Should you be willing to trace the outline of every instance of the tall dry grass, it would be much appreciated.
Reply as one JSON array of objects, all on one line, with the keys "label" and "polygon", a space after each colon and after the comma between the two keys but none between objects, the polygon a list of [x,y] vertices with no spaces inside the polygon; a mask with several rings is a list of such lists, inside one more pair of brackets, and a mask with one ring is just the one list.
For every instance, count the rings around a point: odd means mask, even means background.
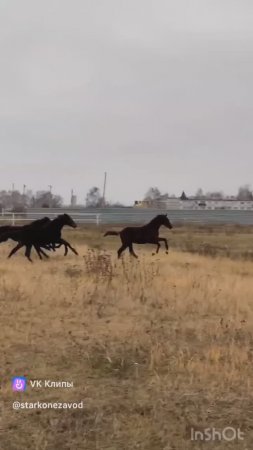
[{"label": "tall dry grass", "polygon": [[[78,245],[79,257],[71,255],[64,259],[62,249],[48,261],[29,263],[20,255],[9,261],[5,259],[8,249],[6,245],[0,248],[1,370],[1,425],[2,433],[0,448],[4,450],[167,450],[208,448],[213,449],[253,449],[253,395],[252,391],[253,333],[253,264],[249,261],[233,261],[226,258],[213,258],[171,250],[170,255],[161,254],[153,258],[149,249],[138,249],[139,261],[134,260],[126,254],[121,261],[116,260],[115,252],[88,248],[83,245]],[[29,390],[23,394],[12,394],[10,378],[24,374],[30,379],[70,380],[74,382],[74,390]],[[245,434],[244,442],[191,442],[190,428],[199,430],[212,427],[221,429],[229,426],[241,429]],[[16,398],[31,402],[84,401],[84,411],[13,411],[11,405]]]}]

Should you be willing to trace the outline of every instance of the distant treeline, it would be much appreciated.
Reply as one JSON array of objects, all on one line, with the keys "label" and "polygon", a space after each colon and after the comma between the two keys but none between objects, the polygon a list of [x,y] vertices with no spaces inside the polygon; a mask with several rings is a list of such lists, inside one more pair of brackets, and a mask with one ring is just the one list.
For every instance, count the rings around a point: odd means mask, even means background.
[{"label": "distant treeline", "polygon": [[[188,196],[183,190],[180,198],[184,200],[192,198],[205,199],[224,199],[229,197],[221,191],[204,192],[202,188],[199,188],[194,195]],[[173,194],[163,193],[156,187],[151,187],[144,196],[143,200],[148,201],[152,201],[165,200],[169,198],[177,197]],[[238,200],[253,200],[253,193],[249,185],[245,185],[238,188],[238,191],[236,195],[231,198]]]},{"label": "distant treeline", "polygon": [[[56,195],[49,191],[42,190],[35,193],[31,190],[26,190],[24,185],[23,194],[18,190],[0,190],[0,209],[6,209],[14,211],[21,212],[28,208],[36,207],[52,208],[63,207],[63,199],[60,195]],[[99,188],[94,185],[88,192],[84,201],[79,206],[94,207],[104,207],[108,206],[113,207],[125,207],[120,201],[115,203],[109,202],[102,196]],[[189,196],[183,191],[180,197],[182,199],[186,199],[195,197],[199,199],[224,199],[228,197],[222,191],[204,192],[202,188],[199,188],[194,196]],[[176,198],[175,194],[163,193],[161,192],[158,187],[150,187],[142,200],[149,201],[165,200],[172,197]],[[240,200],[253,200],[253,193],[249,185],[240,186],[237,193],[233,198]],[[75,202],[72,206],[76,206],[76,200]],[[72,199],[69,203],[72,204]]]}]

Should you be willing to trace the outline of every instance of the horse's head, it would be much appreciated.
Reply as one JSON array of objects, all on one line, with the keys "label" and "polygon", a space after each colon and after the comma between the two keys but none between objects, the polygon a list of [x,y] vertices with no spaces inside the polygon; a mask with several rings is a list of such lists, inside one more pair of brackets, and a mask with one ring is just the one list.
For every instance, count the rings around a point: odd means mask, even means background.
[{"label": "horse's head", "polygon": [[62,217],[63,224],[66,225],[71,226],[69,227],[76,228],[77,226],[77,225],[71,217],[67,214],[64,214],[60,217]]},{"label": "horse's head", "polygon": [[163,225],[168,228],[170,229],[174,228],[173,227],[169,219],[168,220],[167,214],[162,214],[164,215],[160,215],[161,219],[161,225]]}]

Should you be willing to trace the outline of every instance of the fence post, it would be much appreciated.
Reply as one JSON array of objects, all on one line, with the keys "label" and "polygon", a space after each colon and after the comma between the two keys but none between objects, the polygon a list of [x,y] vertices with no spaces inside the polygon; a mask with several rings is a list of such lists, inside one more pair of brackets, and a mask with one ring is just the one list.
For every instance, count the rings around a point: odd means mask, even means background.
[{"label": "fence post", "polygon": [[100,214],[96,214],[96,225],[98,226],[100,222]]},{"label": "fence post", "polygon": [[12,213],[12,225],[15,225],[15,213]]}]

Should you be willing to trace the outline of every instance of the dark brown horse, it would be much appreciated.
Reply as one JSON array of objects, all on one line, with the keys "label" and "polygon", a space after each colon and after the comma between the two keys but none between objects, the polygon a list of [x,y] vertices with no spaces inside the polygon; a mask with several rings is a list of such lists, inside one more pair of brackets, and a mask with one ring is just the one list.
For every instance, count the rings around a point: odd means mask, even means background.
[{"label": "dark brown horse", "polygon": [[119,232],[113,231],[109,231],[104,234],[104,236],[112,236],[119,235],[122,241],[122,245],[118,251],[118,258],[120,257],[122,252],[128,247],[130,254],[137,258],[139,257],[134,253],[133,247],[133,243],[142,244],[148,243],[157,245],[156,253],[158,253],[160,248],[160,242],[164,242],[167,255],[169,250],[167,239],[159,237],[159,230],[162,225],[170,229],[173,228],[166,214],[158,215],[147,224],[141,227],[127,227]]},{"label": "dark brown horse", "polygon": [[[26,225],[20,226],[6,225],[8,226],[0,226],[0,238],[5,235],[5,240],[7,240],[7,235],[6,233],[15,231],[19,231],[23,229],[26,229],[39,228],[50,222],[50,220],[48,217],[44,217],[44,218],[36,220]],[[40,259],[42,259],[41,254],[48,258],[48,256],[42,249],[42,248],[35,244],[34,247]],[[18,244],[10,253],[8,257],[9,258],[20,248],[24,245],[19,243]],[[48,250],[55,250],[54,246],[55,245],[51,244],[43,247]],[[4,240],[0,240],[1,243]]]},{"label": "dark brown horse", "polygon": [[65,255],[68,247],[76,254],[78,254],[76,250],[66,241],[61,236],[61,231],[63,226],[67,225],[73,228],[77,227],[76,223],[73,220],[68,214],[62,214],[53,220],[46,223],[38,228],[30,225],[24,226],[17,230],[10,230],[0,235],[0,242],[4,242],[11,239],[19,243],[11,252],[9,256],[10,257],[25,245],[26,249],[25,256],[32,262],[30,255],[31,255],[32,246],[41,252],[41,247],[49,249],[50,247],[53,249],[58,247],[58,245],[65,245]]}]

